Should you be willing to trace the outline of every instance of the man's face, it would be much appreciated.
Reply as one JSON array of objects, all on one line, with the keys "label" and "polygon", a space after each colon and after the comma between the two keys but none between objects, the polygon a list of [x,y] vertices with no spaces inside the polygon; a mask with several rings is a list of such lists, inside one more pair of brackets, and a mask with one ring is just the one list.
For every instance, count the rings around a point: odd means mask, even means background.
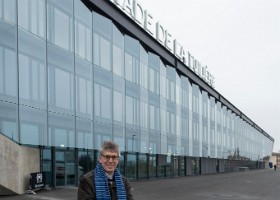
[{"label": "man's face", "polygon": [[105,151],[103,151],[103,153],[99,159],[99,160],[103,167],[106,173],[112,175],[114,174],[115,169],[117,166],[119,162],[119,156],[117,152]]}]

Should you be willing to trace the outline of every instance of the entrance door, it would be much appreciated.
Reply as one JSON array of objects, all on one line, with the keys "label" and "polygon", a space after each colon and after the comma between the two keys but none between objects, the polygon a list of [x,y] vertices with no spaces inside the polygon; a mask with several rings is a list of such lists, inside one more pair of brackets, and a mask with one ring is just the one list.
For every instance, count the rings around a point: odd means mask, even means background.
[{"label": "entrance door", "polygon": [[56,186],[62,186],[71,185],[75,185],[75,162],[74,151],[68,150],[56,150],[55,155],[55,179]]}]

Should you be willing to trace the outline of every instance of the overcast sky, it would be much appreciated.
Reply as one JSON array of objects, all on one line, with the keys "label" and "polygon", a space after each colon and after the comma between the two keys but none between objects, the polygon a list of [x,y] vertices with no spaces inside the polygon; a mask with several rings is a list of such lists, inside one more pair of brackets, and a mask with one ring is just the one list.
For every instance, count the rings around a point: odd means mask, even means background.
[{"label": "overcast sky", "polygon": [[144,9],[148,10],[153,16],[155,21],[159,21],[184,47],[185,50],[190,52],[203,65],[207,65],[209,71],[215,78],[214,86],[217,91],[260,127],[275,139],[273,152],[278,152],[280,148],[280,49],[280,0],[168,0],[138,0]]}]

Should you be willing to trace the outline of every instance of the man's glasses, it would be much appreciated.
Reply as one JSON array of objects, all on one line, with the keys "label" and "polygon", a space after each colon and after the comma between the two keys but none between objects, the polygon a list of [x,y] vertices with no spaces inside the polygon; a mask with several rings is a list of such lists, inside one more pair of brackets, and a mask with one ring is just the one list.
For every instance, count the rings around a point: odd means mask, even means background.
[{"label": "man's glasses", "polygon": [[109,161],[111,157],[112,161],[115,161],[119,159],[119,156],[115,156],[114,154],[114,156],[106,155],[102,155],[103,159],[104,158],[108,161]]}]

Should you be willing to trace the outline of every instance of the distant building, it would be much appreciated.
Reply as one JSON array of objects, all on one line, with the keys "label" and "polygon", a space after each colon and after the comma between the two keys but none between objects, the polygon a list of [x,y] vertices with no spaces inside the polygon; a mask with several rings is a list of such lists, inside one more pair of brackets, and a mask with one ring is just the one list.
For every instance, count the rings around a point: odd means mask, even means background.
[{"label": "distant building", "polygon": [[77,186],[81,175],[93,169],[97,162],[98,150],[104,140],[115,140],[121,147],[120,171],[131,180],[205,174],[234,171],[239,167],[254,169],[264,168],[263,158],[271,157],[274,139],[213,88],[213,76],[170,35],[165,28],[155,21],[151,14],[136,1],[90,0],[0,0],[0,159],[0,194],[21,193],[28,189],[29,174],[35,172],[45,172],[47,184],[52,187],[63,186]]},{"label": "distant building", "polygon": [[270,159],[270,162],[272,162],[273,167],[276,163],[277,168],[280,168],[280,153],[272,152],[272,155]]}]

